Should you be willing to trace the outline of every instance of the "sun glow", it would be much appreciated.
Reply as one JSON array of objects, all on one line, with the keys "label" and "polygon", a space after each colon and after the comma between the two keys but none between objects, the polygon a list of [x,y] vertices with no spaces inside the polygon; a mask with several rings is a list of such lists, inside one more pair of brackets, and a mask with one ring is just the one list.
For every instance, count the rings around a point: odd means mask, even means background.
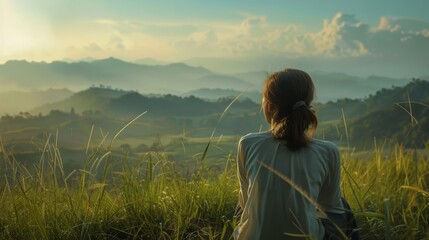
[{"label": "sun glow", "polygon": [[26,57],[30,51],[30,53],[36,51],[46,49],[47,47],[52,45],[52,35],[48,25],[43,19],[33,18],[31,20],[15,8],[12,0],[0,0],[0,57],[19,56],[25,52]]}]

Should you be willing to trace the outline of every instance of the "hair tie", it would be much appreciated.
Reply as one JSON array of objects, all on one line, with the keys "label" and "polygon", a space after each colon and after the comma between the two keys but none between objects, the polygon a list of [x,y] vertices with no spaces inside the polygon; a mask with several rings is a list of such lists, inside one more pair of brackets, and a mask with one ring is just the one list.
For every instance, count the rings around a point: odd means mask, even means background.
[{"label": "hair tie", "polygon": [[296,102],[293,106],[293,110],[296,110],[304,106],[306,106],[306,105],[305,101],[301,101],[303,100]]}]

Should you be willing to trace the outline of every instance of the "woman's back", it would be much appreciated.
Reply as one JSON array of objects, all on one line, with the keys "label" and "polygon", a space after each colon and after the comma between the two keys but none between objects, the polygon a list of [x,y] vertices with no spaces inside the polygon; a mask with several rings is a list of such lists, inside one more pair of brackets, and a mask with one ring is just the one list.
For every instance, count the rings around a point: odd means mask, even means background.
[{"label": "woman's back", "polygon": [[[319,239],[323,238],[324,230],[316,215],[316,206],[307,199],[296,187],[304,191],[322,207],[325,211],[342,213],[341,195],[339,186],[340,168],[339,155],[337,147],[329,142],[312,139],[308,146],[297,151],[289,150],[283,140],[273,138],[270,132],[248,134],[240,140],[238,151],[238,171],[240,182],[240,204],[243,209],[241,220],[235,232],[237,239],[277,239],[294,238],[290,234],[301,234],[310,235]],[[290,179],[295,186],[290,185],[272,171],[265,167],[261,163],[266,164]]]}]

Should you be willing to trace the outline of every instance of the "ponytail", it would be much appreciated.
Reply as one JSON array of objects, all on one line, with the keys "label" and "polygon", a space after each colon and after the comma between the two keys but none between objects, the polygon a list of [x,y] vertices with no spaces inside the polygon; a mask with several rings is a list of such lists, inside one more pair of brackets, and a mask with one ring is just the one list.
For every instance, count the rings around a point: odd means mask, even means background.
[{"label": "ponytail", "polygon": [[[317,127],[318,121],[314,111],[309,104],[313,100],[314,94],[314,86],[311,79],[308,74],[302,71],[293,69],[288,69],[271,75],[266,81],[264,89],[264,97],[270,106],[271,112],[267,115],[271,116],[271,132],[274,138],[280,139],[284,139],[286,145],[292,152],[308,146],[310,142],[308,136],[312,134]],[[264,109],[268,109],[266,106]]]}]

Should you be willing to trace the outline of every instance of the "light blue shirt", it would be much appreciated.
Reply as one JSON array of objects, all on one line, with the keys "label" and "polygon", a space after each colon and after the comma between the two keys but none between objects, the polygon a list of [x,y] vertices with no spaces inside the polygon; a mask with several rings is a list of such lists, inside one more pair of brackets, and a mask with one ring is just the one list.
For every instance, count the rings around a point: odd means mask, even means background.
[{"label": "light blue shirt", "polygon": [[343,213],[343,207],[341,202],[340,179],[340,160],[338,148],[330,142],[312,139],[310,145],[297,151],[290,151],[286,146],[284,140],[273,139],[270,132],[248,134],[241,138],[238,147],[238,174],[240,185],[239,199],[240,205],[243,210],[240,222],[234,232],[234,238],[239,239],[294,239],[290,234],[301,234],[313,237],[317,239],[323,239],[324,228],[316,213],[316,206],[298,191],[270,170],[262,166],[261,162],[280,172],[298,186],[326,212]]}]

